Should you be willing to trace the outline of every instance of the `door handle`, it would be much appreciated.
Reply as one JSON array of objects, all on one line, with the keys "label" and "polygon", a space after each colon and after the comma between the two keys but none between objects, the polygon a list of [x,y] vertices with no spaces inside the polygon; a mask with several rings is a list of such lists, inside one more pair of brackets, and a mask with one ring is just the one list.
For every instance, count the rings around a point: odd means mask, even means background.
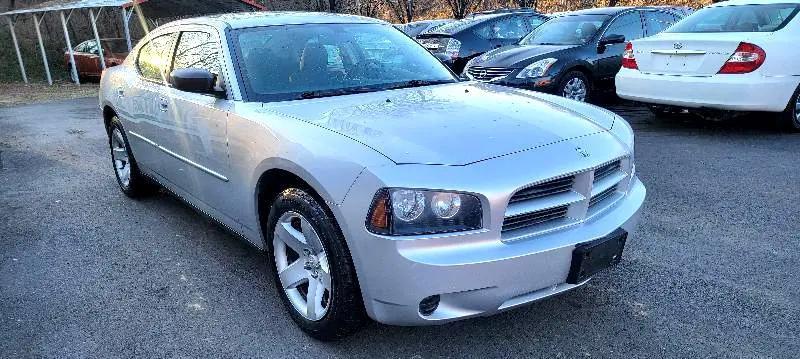
[{"label": "door handle", "polygon": [[160,97],[159,100],[159,108],[162,112],[166,112],[168,109],[169,108],[167,99],[164,97]]}]

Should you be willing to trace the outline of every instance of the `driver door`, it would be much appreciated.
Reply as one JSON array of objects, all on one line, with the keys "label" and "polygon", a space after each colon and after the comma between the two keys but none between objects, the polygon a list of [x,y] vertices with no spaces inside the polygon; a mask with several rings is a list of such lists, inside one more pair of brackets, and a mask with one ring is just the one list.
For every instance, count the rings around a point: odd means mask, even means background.
[{"label": "driver door", "polygon": [[610,44],[603,47],[598,47],[598,69],[597,74],[600,87],[607,87],[613,84],[614,78],[621,67],[622,54],[624,51],[626,43],[644,37],[644,30],[640,11],[629,11],[618,16],[607,26],[601,38],[613,35],[621,35],[625,37],[625,42],[616,44]]}]

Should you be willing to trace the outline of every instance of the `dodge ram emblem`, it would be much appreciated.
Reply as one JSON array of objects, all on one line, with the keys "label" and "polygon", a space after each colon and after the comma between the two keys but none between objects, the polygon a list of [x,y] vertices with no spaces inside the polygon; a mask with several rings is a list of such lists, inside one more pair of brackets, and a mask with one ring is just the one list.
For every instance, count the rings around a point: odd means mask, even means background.
[{"label": "dodge ram emblem", "polygon": [[679,50],[683,48],[683,44],[679,43],[674,43],[673,47],[675,48],[673,49]]},{"label": "dodge ram emblem", "polygon": [[576,147],[576,149],[575,149],[581,156],[585,158],[590,157],[591,154],[587,151],[580,147]]}]

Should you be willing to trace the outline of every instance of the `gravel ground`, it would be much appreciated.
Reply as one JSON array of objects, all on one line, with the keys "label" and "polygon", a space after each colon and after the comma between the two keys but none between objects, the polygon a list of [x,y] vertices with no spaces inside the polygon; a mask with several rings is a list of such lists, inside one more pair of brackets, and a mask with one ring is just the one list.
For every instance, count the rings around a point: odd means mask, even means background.
[{"label": "gravel ground", "polygon": [[641,108],[617,104],[611,108],[630,120],[637,132],[637,168],[649,192],[638,236],[629,243],[623,264],[603,273],[583,288],[493,317],[469,320],[438,327],[406,328],[370,324],[354,337],[333,344],[311,341],[295,327],[281,305],[262,255],[165,193],[139,202],[126,199],[116,187],[94,98],[0,109],[0,357],[200,357],[396,357],[400,358],[459,357],[796,357],[800,351],[800,211],[800,135],[784,134],[765,124],[766,118],[760,115],[725,123],[703,122],[688,118],[657,120]]}]

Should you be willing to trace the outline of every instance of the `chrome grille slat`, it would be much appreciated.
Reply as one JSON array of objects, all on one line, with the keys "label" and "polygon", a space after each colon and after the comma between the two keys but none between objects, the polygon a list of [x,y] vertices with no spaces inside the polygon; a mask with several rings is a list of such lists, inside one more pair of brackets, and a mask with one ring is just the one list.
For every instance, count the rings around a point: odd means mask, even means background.
[{"label": "chrome grille slat", "polygon": [[617,160],[602,166],[601,166],[595,170],[594,181],[596,182],[610,175],[616,171],[620,170],[621,166],[621,161]]},{"label": "chrome grille slat", "polygon": [[475,79],[481,81],[487,81],[506,76],[513,72],[513,69],[496,67],[490,67],[472,66],[467,69],[467,73]]},{"label": "chrome grille slat", "polygon": [[536,212],[519,215],[507,218],[503,225],[503,231],[510,231],[536,225],[542,223],[559,218],[563,218],[566,214],[568,210],[568,205],[561,206]]},{"label": "chrome grille slat", "polygon": [[508,203],[513,203],[554,195],[565,192],[570,191],[573,185],[575,177],[573,176],[569,176],[553,180],[523,189],[514,194]]},{"label": "chrome grille slat", "polygon": [[591,208],[609,197],[615,193],[616,189],[615,187],[611,187],[599,193],[591,198],[589,204],[589,208]]}]

